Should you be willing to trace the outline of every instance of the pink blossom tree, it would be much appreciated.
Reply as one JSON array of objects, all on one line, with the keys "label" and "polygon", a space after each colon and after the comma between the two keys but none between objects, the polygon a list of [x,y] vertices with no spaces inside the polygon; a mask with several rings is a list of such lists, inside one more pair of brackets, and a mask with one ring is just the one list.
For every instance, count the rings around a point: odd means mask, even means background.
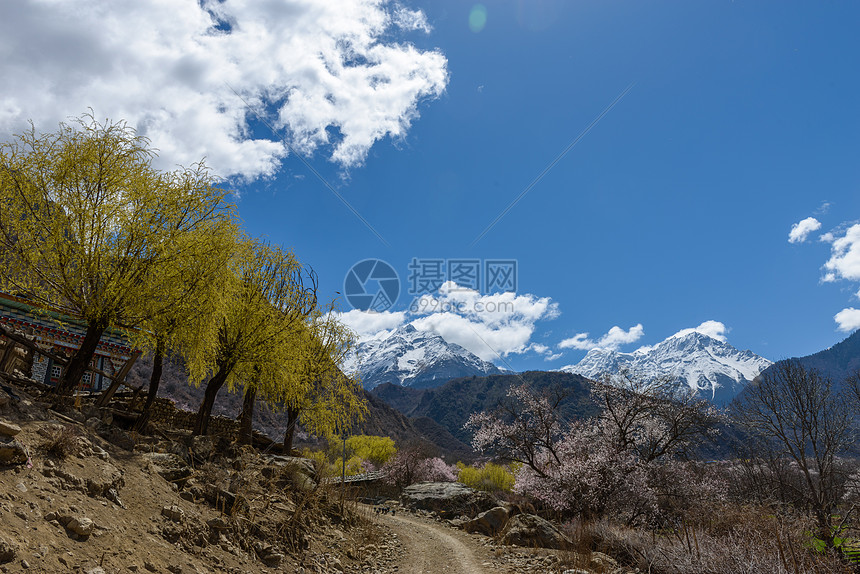
[{"label": "pink blossom tree", "polygon": [[465,425],[474,432],[473,447],[482,452],[491,452],[502,458],[523,463],[516,477],[515,490],[537,500],[558,511],[592,517],[611,511],[625,513],[629,523],[655,516],[658,511],[660,466],[689,451],[707,437],[718,419],[718,413],[708,403],[680,390],[670,381],[643,381],[625,374],[620,380],[606,380],[592,384],[592,395],[601,408],[600,414],[588,420],[566,421],[559,416],[558,407],[565,396],[560,392],[533,393],[526,385],[511,387],[507,400],[494,412],[473,414]]},{"label": "pink blossom tree", "polygon": [[440,457],[431,457],[425,445],[419,443],[407,445],[397,452],[381,469],[385,474],[384,480],[389,484],[402,488],[418,482],[456,482],[456,468],[446,463]]}]

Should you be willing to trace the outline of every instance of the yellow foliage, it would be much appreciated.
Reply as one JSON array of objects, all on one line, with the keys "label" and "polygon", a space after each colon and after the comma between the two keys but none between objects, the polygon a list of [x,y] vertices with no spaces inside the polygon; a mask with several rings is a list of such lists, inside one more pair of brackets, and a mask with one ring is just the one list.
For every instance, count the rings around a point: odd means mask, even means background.
[{"label": "yellow foliage", "polygon": [[491,463],[487,463],[481,467],[477,467],[466,465],[459,461],[456,465],[459,471],[458,476],[458,481],[474,489],[492,492],[504,491],[508,492],[512,490],[515,480],[515,473],[516,469],[508,466],[504,466]]},{"label": "yellow foliage", "polygon": [[389,459],[393,457],[397,450],[394,441],[390,437],[386,437],[367,435],[359,435],[348,438],[346,442],[348,452],[352,452],[356,456],[373,464],[378,467],[386,463]]},{"label": "yellow foliage", "polygon": [[280,348],[280,378],[270,380],[273,384],[261,390],[262,395],[277,404],[281,404],[288,415],[288,425],[300,421],[303,427],[317,436],[329,438],[350,428],[357,420],[361,420],[367,409],[358,381],[344,374],[338,366],[355,343],[355,335],[338,321],[333,304],[325,308],[315,307],[309,317],[294,330],[294,337]]},{"label": "yellow foliage", "polygon": [[[342,459],[338,457],[332,457],[324,451],[313,451],[307,448],[302,451],[302,456],[315,461],[316,466],[320,469],[324,476],[333,477],[337,477],[342,476],[344,467]],[[357,456],[353,456],[346,460],[346,476],[355,476],[364,472],[363,459]]]},{"label": "yellow foliage", "polygon": [[67,392],[77,383],[90,357],[85,357],[91,341],[97,341],[107,327],[149,327],[148,322],[191,303],[197,281],[207,281],[230,256],[229,245],[236,231],[232,204],[225,202],[225,191],[216,187],[216,180],[202,163],[167,174],[152,167],[154,152],[146,139],[124,123],[99,122],[90,114],[70,124],[62,124],[56,133],[37,134],[34,127],[0,146],[0,246],[4,255],[4,272],[0,278],[0,288],[20,294],[44,306],[81,318],[88,328],[87,338],[65,372],[60,391]]}]

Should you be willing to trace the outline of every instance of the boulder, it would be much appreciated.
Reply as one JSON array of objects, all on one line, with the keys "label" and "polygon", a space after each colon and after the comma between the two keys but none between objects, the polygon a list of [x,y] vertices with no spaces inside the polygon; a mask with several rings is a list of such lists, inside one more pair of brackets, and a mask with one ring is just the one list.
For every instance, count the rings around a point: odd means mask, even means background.
[{"label": "boulder", "polygon": [[502,506],[498,506],[479,514],[473,519],[462,524],[462,528],[467,532],[471,533],[475,532],[490,536],[494,536],[503,530],[510,517],[510,513],[509,509]]},{"label": "boulder", "polygon": [[550,522],[538,516],[530,514],[519,514],[510,519],[502,532],[503,543],[527,547],[538,547],[556,549],[563,549],[570,546],[571,542]]},{"label": "boulder", "polygon": [[22,431],[21,427],[12,423],[0,419],[0,435],[4,435],[10,437],[14,437]]},{"label": "boulder", "polygon": [[122,471],[109,462],[99,461],[90,465],[90,475],[85,479],[85,483],[88,494],[92,497],[103,496],[110,498],[107,494],[112,490],[117,493],[121,490],[124,485],[124,479]]},{"label": "boulder", "polygon": [[613,572],[619,567],[618,562],[613,558],[601,552],[592,552],[589,563],[589,568],[596,572]]},{"label": "boulder", "polygon": [[480,513],[498,506],[498,502],[488,493],[470,488],[460,483],[446,482],[428,482],[415,484],[405,488],[401,495],[401,502],[403,506],[417,510],[426,510],[434,512],[443,517],[455,517],[461,515],[474,517]]},{"label": "boulder", "polygon": [[305,491],[311,491],[317,487],[317,470],[314,461],[307,458],[276,455],[271,455],[267,457],[267,462],[270,466],[262,471],[266,477],[272,478],[279,475],[284,477],[288,477],[292,485],[296,490]]},{"label": "boulder", "polygon": [[17,552],[17,548],[15,544],[1,536],[0,537],[0,564],[4,564],[12,561],[15,559]]},{"label": "boulder", "polygon": [[272,568],[277,568],[283,561],[286,555],[276,552],[270,554],[264,555],[262,559],[266,566]]},{"label": "boulder", "polygon": [[202,463],[210,460],[216,452],[216,437],[208,435],[193,435],[190,440],[190,452],[194,460]]},{"label": "boulder", "polygon": [[149,462],[151,470],[164,478],[169,482],[178,483],[184,483],[193,473],[192,469],[179,457],[172,453],[146,453],[141,456]]},{"label": "boulder", "polygon": [[21,464],[26,463],[28,459],[27,451],[23,444],[11,437],[0,435],[0,464],[6,465]]},{"label": "boulder", "polygon": [[185,514],[183,510],[179,507],[175,505],[171,505],[163,507],[161,511],[161,515],[165,517],[174,522],[182,522],[185,518]]},{"label": "boulder", "polygon": [[77,517],[71,519],[66,525],[66,529],[82,537],[88,537],[94,532],[95,525],[91,519],[84,517]]},{"label": "boulder", "polygon": [[247,501],[241,496],[226,489],[213,485],[204,485],[202,492],[205,499],[219,510],[228,514],[232,514],[247,507]]},{"label": "boulder", "polygon": [[232,529],[232,525],[228,521],[221,517],[216,517],[207,521],[208,526],[215,531],[220,532],[228,531]]}]

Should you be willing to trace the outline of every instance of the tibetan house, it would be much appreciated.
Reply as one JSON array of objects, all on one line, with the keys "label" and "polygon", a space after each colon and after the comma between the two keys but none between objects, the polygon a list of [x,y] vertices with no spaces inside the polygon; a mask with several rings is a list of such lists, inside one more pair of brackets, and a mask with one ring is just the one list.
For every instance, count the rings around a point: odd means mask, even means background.
[{"label": "tibetan house", "polygon": [[[68,359],[78,349],[84,338],[86,327],[80,321],[53,310],[42,308],[26,300],[4,293],[0,293],[0,337],[2,358],[0,362],[0,369],[7,373],[17,370],[38,382],[54,386],[61,380],[64,367],[59,359]],[[84,374],[79,390],[99,391],[109,388],[112,378],[123,378],[138,355],[129,345],[122,333],[109,329],[103,334],[90,365],[91,369]]]}]

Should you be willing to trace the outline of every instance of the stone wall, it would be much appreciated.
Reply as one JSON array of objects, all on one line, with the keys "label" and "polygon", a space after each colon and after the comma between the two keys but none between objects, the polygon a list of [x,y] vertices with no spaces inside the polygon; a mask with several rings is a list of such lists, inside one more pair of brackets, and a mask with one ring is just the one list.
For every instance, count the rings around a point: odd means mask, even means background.
[{"label": "stone wall", "polygon": [[[152,407],[150,420],[162,426],[187,430],[193,429],[197,413],[178,409],[171,399],[159,397],[155,401]],[[236,420],[220,416],[212,416],[209,423],[208,433],[224,436],[234,439],[238,436],[239,426]]]}]

